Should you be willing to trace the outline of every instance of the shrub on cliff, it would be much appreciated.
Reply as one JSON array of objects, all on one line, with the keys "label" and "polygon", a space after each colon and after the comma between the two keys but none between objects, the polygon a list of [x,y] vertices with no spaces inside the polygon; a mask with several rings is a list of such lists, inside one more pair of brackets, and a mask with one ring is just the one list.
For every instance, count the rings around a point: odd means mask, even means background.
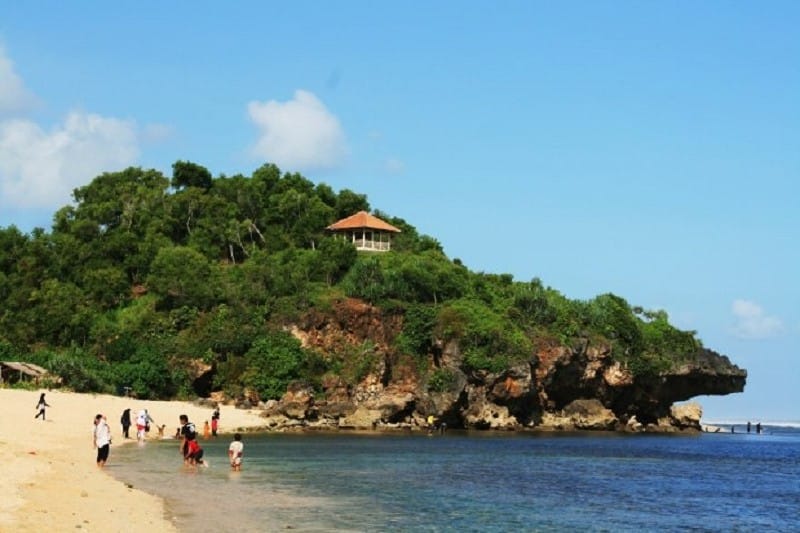
[{"label": "shrub on cliff", "polygon": [[288,333],[279,331],[261,337],[255,341],[250,349],[245,355],[246,369],[240,378],[244,385],[257,391],[262,400],[273,399],[278,399],[284,394],[289,383],[300,378],[303,365],[306,360],[306,355],[298,340]]},{"label": "shrub on cliff", "polygon": [[400,350],[406,353],[420,357],[425,356],[431,353],[433,347],[434,337],[434,330],[436,326],[437,312],[436,307],[429,305],[417,304],[409,307],[406,311],[403,320],[403,328],[396,342]]},{"label": "shrub on cliff", "polygon": [[530,339],[514,324],[507,318],[497,313],[484,303],[473,299],[459,299],[444,305],[437,316],[436,335],[446,341],[454,340],[458,341],[464,356],[465,369],[469,371],[481,371],[500,372],[511,364],[532,357],[533,349]]}]

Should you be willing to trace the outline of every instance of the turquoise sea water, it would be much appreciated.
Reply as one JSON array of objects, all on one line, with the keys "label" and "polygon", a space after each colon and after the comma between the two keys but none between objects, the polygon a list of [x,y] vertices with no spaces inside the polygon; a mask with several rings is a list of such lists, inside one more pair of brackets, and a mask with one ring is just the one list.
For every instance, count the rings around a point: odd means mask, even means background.
[{"label": "turquoise sea water", "polygon": [[561,434],[448,432],[445,436],[418,434],[289,434],[245,435],[244,471],[232,474],[227,463],[228,436],[202,442],[211,468],[184,469],[175,440],[114,448],[109,470],[118,478],[166,499],[173,519],[182,531],[388,531],[800,531],[800,430],[767,426],[767,434],[634,435],[589,433]]}]

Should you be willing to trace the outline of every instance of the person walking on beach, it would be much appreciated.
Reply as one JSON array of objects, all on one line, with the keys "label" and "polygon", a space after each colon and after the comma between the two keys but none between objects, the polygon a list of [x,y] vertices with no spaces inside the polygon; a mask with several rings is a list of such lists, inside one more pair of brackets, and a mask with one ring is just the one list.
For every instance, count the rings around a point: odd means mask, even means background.
[{"label": "person walking on beach", "polygon": [[747,434],[751,432],[751,423],[752,422],[748,421],[746,427]]},{"label": "person walking on beach", "polygon": [[35,419],[41,415],[43,421],[45,421],[45,408],[51,406],[46,403],[45,397],[45,393],[41,393],[39,400],[36,407],[38,411],[36,415],[35,414]]},{"label": "person walking on beach", "polygon": [[132,424],[131,417],[130,408],[123,410],[120,421],[122,426],[122,433],[124,438],[127,439],[129,438],[129,430]]},{"label": "person walking on beach", "polygon": [[180,449],[185,463],[189,461],[189,442],[196,440],[197,432],[194,424],[189,421],[187,415],[183,414],[179,416],[181,426],[179,432],[181,439]]},{"label": "person walking on beach", "polygon": [[243,443],[241,440],[241,433],[235,433],[234,438],[229,447],[228,454],[232,471],[241,471],[241,467],[243,454]]},{"label": "person walking on beach", "polygon": [[203,433],[203,437],[204,439],[208,439],[210,437],[211,433],[209,422],[206,420],[204,423]]},{"label": "person walking on beach", "polygon": [[212,436],[216,437],[218,429],[218,424],[220,417],[220,412],[218,406],[216,406],[212,414],[211,421],[211,430]]},{"label": "person walking on beach", "polygon": [[93,444],[97,451],[97,456],[96,460],[98,468],[103,468],[107,461],[110,449],[111,439],[110,427],[109,427],[105,416],[101,414],[97,414],[94,419],[93,440]]}]

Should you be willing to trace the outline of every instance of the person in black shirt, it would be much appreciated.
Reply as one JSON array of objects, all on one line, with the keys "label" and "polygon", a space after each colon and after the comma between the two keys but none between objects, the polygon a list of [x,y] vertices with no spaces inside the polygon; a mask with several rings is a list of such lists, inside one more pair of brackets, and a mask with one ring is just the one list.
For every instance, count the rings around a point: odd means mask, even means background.
[{"label": "person in black shirt", "polygon": [[131,416],[130,411],[132,411],[128,408],[123,411],[120,421],[122,426],[123,437],[127,439],[129,438],[129,430],[132,424]]},{"label": "person in black shirt", "polygon": [[41,393],[39,401],[36,407],[38,409],[38,413],[35,415],[35,419],[41,416],[43,421],[45,420],[45,408],[50,406],[45,399],[45,393]]},{"label": "person in black shirt", "polygon": [[181,427],[180,425],[179,433],[182,438],[180,448],[185,462],[188,461],[190,452],[189,447],[189,442],[195,440],[197,434],[195,425],[188,420],[188,416],[182,413],[179,417]]}]

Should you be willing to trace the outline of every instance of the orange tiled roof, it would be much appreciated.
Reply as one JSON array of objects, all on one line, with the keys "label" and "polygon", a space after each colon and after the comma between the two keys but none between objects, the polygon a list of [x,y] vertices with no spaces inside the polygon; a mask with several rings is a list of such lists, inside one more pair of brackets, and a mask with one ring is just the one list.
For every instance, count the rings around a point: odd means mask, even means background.
[{"label": "orange tiled roof", "polygon": [[365,211],[361,211],[353,215],[340,220],[328,226],[326,229],[335,231],[337,230],[365,228],[374,229],[400,233],[401,230],[374,216]]}]

